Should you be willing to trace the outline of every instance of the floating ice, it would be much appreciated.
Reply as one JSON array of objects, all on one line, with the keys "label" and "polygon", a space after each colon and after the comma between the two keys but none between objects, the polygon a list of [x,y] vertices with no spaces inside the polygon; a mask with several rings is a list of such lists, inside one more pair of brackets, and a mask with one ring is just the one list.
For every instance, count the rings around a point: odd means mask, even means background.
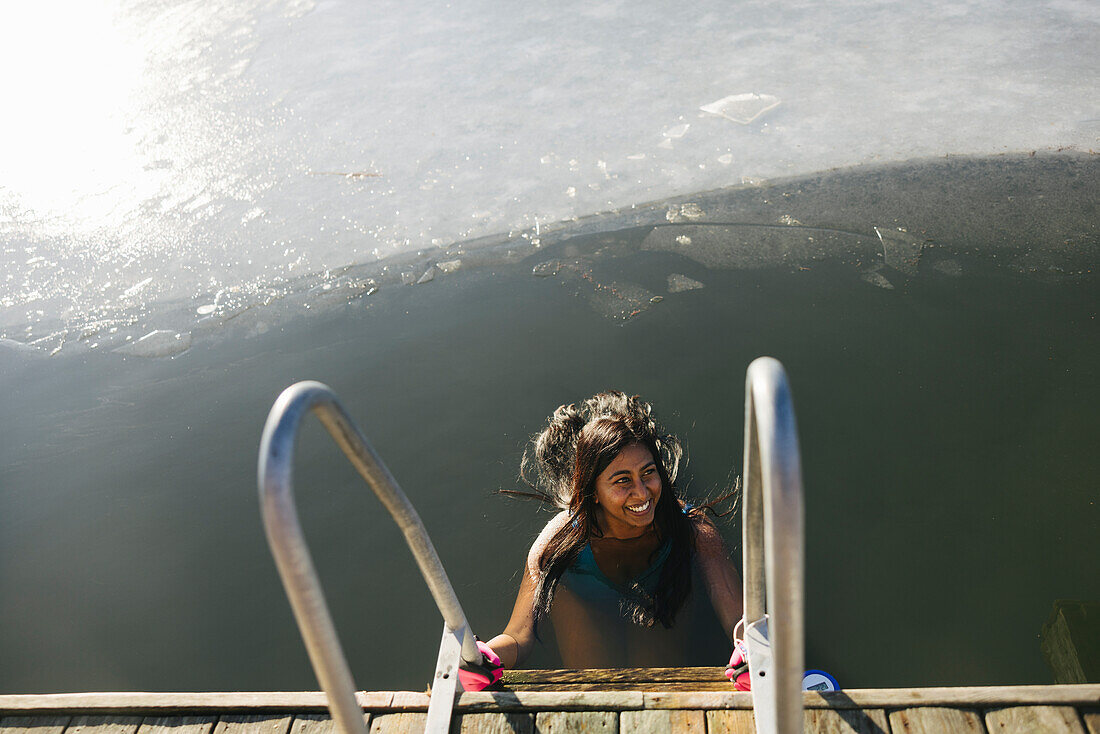
[{"label": "floating ice", "polygon": [[932,267],[939,273],[952,277],[958,277],[962,275],[963,269],[961,265],[957,260],[951,259],[947,259],[936,262]]},{"label": "floating ice", "polygon": [[430,266],[424,273],[416,282],[416,284],[423,284],[433,281],[436,274],[436,266]]},{"label": "floating ice", "polygon": [[535,265],[532,269],[532,274],[536,277],[549,277],[557,274],[562,266],[561,262],[557,260],[550,260]]},{"label": "floating ice", "polygon": [[42,351],[34,347],[19,341],[6,338],[0,337],[0,355],[6,352],[29,356],[46,356]]},{"label": "floating ice", "polygon": [[674,205],[670,206],[666,213],[666,220],[672,223],[682,222],[688,220],[694,220],[699,219],[705,216],[705,211],[696,203],[690,202],[678,206]]},{"label": "floating ice", "polygon": [[152,277],[148,277],[126,290],[123,294],[124,297],[131,297],[136,295],[147,285],[152,282],[153,278]]},{"label": "floating ice", "polygon": [[148,357],[154,358],[175,356],[189,349],[192,343],[192,337],[190,333],[179,333],[168,330],[155,330],[145,335],[135,342],[116,348],[115,352],[131,356]]},{"label": "floating ice", "polygon": [[673,273],[668,276],[668,290],[670,294],[704,288],[704,284],[685,275],[677,273]]},{"label": "floating ice", "polygon": [[861,279],[866,282],[877,287],[889,290],[893,290],[894,286],[880,271],[881,265],[869,269],[860,274]]},{"label": "floating ice", "polygon": [[462,259],[456,259],[454,260],[444,261],[436,264],[436,267],[443,273],[448,274],[458,271],[462,266]]},{"label": "floating ice", "polygon": [[720,116],[741,124],[749,124],[766,112],[781,104],[779,98],[766,94],[743,93],[728,96],[712,103],[701,106],[700,110],[712,114]]},{"label": "floating ice", "polygon": [[662,133],[663,137],[673,139],[679,139],[683,137],[690,127],[690,124],[680,124],[667,129]]},{"label": "floating ice", "polygon": [[913,275],[917,273],[919,260],[925,243],[923,239],[916,237],[901,229],[890,229],[873,227],[882,244],[885,263],[895,269],[908,275]]}]

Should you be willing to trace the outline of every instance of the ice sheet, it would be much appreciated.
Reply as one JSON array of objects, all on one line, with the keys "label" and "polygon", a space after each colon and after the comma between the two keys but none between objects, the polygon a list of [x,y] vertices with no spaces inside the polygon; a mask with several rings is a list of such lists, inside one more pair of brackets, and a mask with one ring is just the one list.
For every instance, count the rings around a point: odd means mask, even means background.
[{"label": "ice sheet", "polygon": [[68,16],[51,4],[8,4],[0,22],[22,30],[0,53],[8,82],[0,158],[1,337],[32,341],[49,329],[112,320],[149,322],[161,303],[191,302],[191,314],[228,288],[257,297],[300,275],[502,232],[535,230],[537,226],[697,191],[838,167],[921,157],[1065,148],[1096,149],[1100,138],[1100,4],[937,0],[917,6],[886,0],[797,5],[749,0],[730,13],[727,3],[705,0],[672,21],[657,2],[533,5],[479,1],[445,4],[374,3],[369,11],[352,1],[248,0],[230,5],[124,0],[114,4],[74,3]]}]

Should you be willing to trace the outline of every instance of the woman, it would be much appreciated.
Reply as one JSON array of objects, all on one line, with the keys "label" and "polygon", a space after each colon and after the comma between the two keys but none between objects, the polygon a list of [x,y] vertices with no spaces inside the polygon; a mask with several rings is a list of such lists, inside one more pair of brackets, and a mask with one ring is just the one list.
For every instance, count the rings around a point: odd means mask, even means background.
[{"label": "woman", "polygon": [[707,661],[692,660],[692,649],[718,617],[720,640],[726,651],[742,612],[742,586],[718,531],[699,508],[693,508],[678,499],[674,481],[682,451],[677,438],[661,433],[646,402],[618,392],[600,393],[579,406],[560,406],[525,454],[520,472],[537,491],[529,494],[561,507],[532,545],[511,619],[503,632],[480,646],[489,665],[485,672],[463,671],[461,678],[466,690],[479,690],[500,679],[500,668],[514,668],[529,654],[537,638],[540,623],[550,617],[565,667],[571,668],[620,667],[670,667],[709,663],[720,654],[711,643]]}]

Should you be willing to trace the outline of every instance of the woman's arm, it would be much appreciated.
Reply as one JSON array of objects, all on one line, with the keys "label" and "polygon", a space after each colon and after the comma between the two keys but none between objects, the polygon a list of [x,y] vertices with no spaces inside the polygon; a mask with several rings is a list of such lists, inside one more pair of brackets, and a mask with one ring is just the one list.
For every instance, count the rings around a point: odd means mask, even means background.
[{"label": "woman's arm", "polygon": [[723,629],[732,641],[734,629],[743,616],[743,590],[740,577],[731,559],[727,548],[716,526],[707,517],[695,521],[697,559],[706,585],[709,597]]},{"label": "woman's arm", "polygon": [[511,617],[504,631],[490,640],[488,644],[499,656],[504,667],[510,669],[515,667],[527,656],[534,644],[534,602],[537,579],[533,578],[529,570],[525,569]]},{"label": "woman's arm", "polygon": [[504,631],[489,641],[488,645],[496,652],[505,668],[514,668],[527,657],[535,643],[535,629],[534,616],[535,596],[540,576],[540,559],[551,538],[563,527],[568,518],[567,513],[561,512],[549,521],[533,544],[529,552],[520,587],[511,617]]}]

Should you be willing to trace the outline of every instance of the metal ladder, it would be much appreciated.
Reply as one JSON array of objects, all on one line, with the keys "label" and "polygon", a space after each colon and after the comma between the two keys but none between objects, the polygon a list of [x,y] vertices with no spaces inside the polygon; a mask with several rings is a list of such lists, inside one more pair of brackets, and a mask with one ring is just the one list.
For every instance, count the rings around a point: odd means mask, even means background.
[{"label": "metal ladder", "polygon": [[788,381],[782,365],[774,358],[762,357],[753,361],[747,369],[744,466],[743,552],[745,629],[757,732],[761,734],[802,732],[803,717],[802,682],[804,667],[804,521],[800,457],[795,420]]},{"label": "metal ladder", "polygon": [[258,482],[265,532],[316,675],[327,696],[332,715],[343,734],[367,734],[361,706],[356,699],[355,688],[299,522],[292,487],[293,456],[297,432],[307,411],[312,411],[385,506],[402,531],[443,618],[444,626],[427,718],[426,732],[448,732],[458,680],[459,659],[478,665],[484,662],[469,624],[420,517],[385,466],[347,414],[332,389],[318,382],[304,381],[287,388],[276,401],[265,424],[259,453]]},{"label": "metal ladder", "polygon": [[[460,659],[475,664],[483,663],[473,633],[424,526],[411,503],[341,405],[333,390],[318,382],[306,381],[287,387],[272,407],[263,431],[258,468],[260,498],[266,534],[312,664],[327,697],[333,717],[343,734],[367,734],[356,690],[321,589],[298,518],[292,487],[293,452],[298,431],[306,412],[311,409],[399,525],[443,617],[444,625],[427,718],[426,733],[448,732],[455,697]],[[753,683],[753,702],[758,734],[802,732],[803,614],[803,518],[801,472],[796,430],[788,383],[781,363],[763,356],[749,365],[746,378],[743,545],[744,553],[744,606],[749,668]]]}]

